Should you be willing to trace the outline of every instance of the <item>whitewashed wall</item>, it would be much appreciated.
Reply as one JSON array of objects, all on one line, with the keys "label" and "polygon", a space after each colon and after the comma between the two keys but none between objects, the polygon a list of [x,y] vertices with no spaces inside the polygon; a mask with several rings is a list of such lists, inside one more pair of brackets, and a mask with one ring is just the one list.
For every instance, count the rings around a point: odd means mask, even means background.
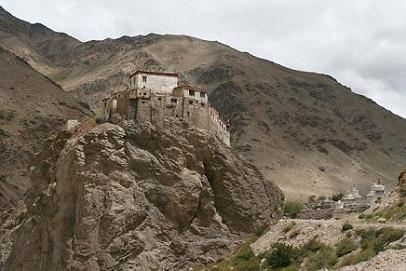
[{"label": "whitewashed wall", "polygon": [[[171,94],[173,89],[178,86],[178,78],[174,76],[168,76],[148,74],[139,73],[134,76],[134,77],[130,79],[130,86],[136,88],[143,88],[148,89],[152,91],[152,93],[167,94]],[[146,82],[143,82],[142,77],[144,76],[148,77],[147,78]]]}]

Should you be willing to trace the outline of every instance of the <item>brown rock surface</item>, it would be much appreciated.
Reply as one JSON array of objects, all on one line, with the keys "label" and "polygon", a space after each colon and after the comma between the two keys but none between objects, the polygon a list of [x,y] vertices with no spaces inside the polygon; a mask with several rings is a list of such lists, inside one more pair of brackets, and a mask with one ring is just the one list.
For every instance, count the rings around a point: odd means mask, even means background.
[{"label": "brown rock surface", "polygon": [[92,114],[90,110],[48,78],[33,69],[22,59],[0,48],[0,212],[11,206],[20,200],[28,185],[27,167],[33,155],[41,149],[46,138],[63,128],[67,119],[72,118],[80,118]]},{"label": "brown rock surface", "polygon": [[95,127],[82,136],[69,135],[66,131],[48,141],[46,148],[38,155],[31,171],[32,186],[26,197],[27,213],[20,227],[15,234],[14,246],[6,265],[7,270],[182,270],[199,263],[206,264],[224,256],[236,245],[249,235],[266,227],[279,216],[283,193],[254,167],[240,158],[216,139],[192,128],[184,122],[175,120],[166,122],[164,129],[159,130],[150,124],[136,126],[132,123],[125,123],[121,126],[106,123]]}]

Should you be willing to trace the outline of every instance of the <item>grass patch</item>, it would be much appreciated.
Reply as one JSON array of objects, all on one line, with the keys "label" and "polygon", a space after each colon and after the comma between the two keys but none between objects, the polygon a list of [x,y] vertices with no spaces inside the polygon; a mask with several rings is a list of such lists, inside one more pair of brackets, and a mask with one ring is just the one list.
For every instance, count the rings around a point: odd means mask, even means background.
[{"label": "grass patch", "polygon": [[291,218],[296,218],[297,216],[301,211],[304,207],[304,205],[302,202],[294,201],[286,201],[283,207],[283,214]]},{"label": "grass patch", "polygon": [[358,248],[358,245],[350,238],[346,237],[339,242],[336,247],[336,255],[337,257],[341,257],[345,255],[350,253]]},{"label": "grass patch", "polygon": [[287,267],[293,264],[301,262],[300,261],[301,252],[300,249],[294,248],[292,246],[288,246],[284,244],[275,244],[272,250],[265,254],[264,257],[265,258],[268,265],[273,268],[280,268]]},{"label": "grass patch", "polygon": [[305,267],[309,270],[313,271],[314,270],[319,270],[325,268],[330,268],[334,266],[338,261],[334,248],[326,246],[323,246],[320,250],[315,253],[311,254],[308,258],[305,264]]},{"label": "grass patch", "polygon": [[229,258],[223,260],[203,270],[220,271],[225,271],[231,270],[231,266],[235,271],[255,271],[260,270],[260,259],[254,255],[249,245],[257,240],[257,236],[251,238],[247,241]]},{"label": "grass patch", "polygon": [[395,241],[400,239],[404,235],[405,231],[404,230],[392,228],[388,227],[389,228],[378,229],[380,230],[370,228],[366,230],[358,230],[357,233],[361,238],[361,250],[353,254],[347,256],[342,260],[341,266],[353,265],[361,262],[366,261],[375,256],[380,252],[384,250],[386,246]]},{"label": "grass patch", "polygon": [[344,223],[346,224],[343,224],[341,232],[342,231],[343,232],[353,229],[353,225],[348,223]]}]

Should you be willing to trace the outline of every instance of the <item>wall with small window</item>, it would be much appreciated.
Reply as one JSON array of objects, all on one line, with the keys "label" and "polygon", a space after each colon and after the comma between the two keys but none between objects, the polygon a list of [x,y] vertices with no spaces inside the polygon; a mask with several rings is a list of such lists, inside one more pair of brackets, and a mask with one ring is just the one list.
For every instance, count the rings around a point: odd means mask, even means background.
[{"label": "wall with small window", "polygon": [[162,75],[138,73],[130,79],[130,87],[134,88],[151,90],[152,94],[156,93],[161,94],[171,94],[174,88],[178,87],[178,77],[169,75]]}]

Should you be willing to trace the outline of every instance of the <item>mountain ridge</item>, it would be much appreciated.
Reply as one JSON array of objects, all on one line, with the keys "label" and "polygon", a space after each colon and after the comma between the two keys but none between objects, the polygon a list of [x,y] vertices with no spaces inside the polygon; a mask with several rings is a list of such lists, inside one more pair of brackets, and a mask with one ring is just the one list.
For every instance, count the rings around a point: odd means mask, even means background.
[{"label": "mountain ridge", "polygon": [[[126,87],[127,75],[138,69],[165,71],[177,71],[183,81],[206,86],[211,104],[231,123],[232,143],[233,147],[254,163],[268,177],[276,182],[290,198],[304,199],[313,194],[328,195],[355,186],[365,193],[378,176],[382,174],[385,185],[392,186],[393,172],[399,171],[406,162],[406,137],[403,132],[406,128],[406,120],[390,112],[364,96],[356,94],[329,75],[293,70],[268,60],[261,59],[215,41],[207,41],[183,35],[167,35],[149,34],[149,35],[75,43],[68,40],[69,47],[59,47],[51,42],[49,47],[40,47],[28,37],[19,38],[26,50],[23,56],[30,64],[50,77],[64,88],[95,108],[106,95]],[[17,54],[21,53],[18,47],[0,40],[1,44]],[[295,189],[300,184],[301,191]]]}]

